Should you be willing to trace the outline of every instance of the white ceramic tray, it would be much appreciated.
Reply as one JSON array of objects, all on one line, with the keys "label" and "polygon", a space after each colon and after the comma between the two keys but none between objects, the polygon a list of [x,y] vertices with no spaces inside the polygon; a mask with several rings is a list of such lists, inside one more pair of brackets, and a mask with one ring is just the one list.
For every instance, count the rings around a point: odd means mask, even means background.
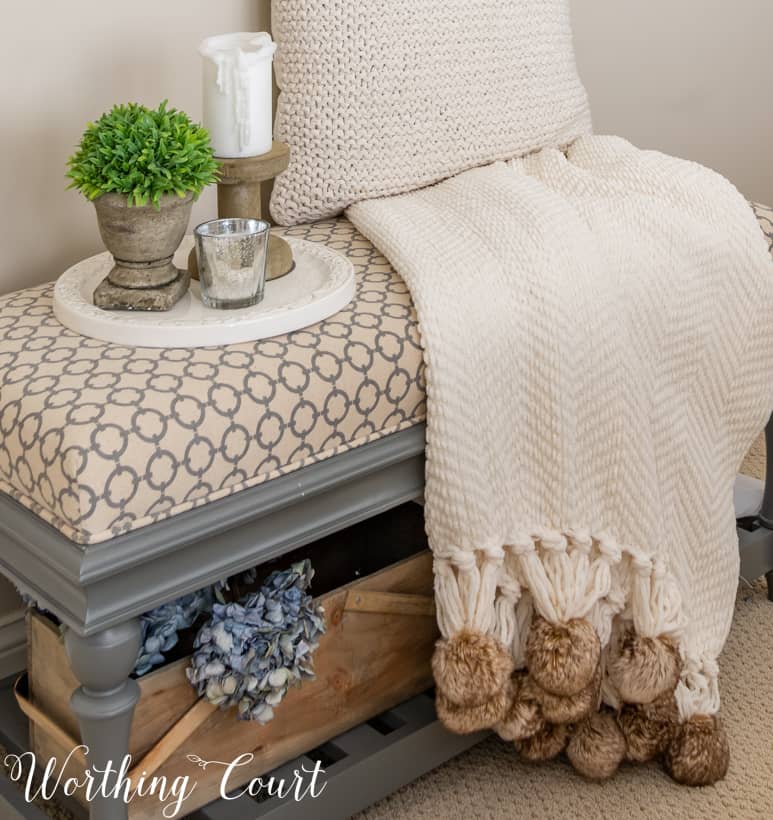
[{"label": "white ceramic tray", "polygon": [[[194,347],[217,346],[261,339],[286,333],[317,323],[339,311],[351,301],[355,292],[354,266],[346,257],[321,244],[287,237],[297,265],[293,271],[280,279],[267,283],[263,302],[253,307],[235,310],[218,310],[206,307],[200,299],[198,282],[192,281],[190,290],[174,308],[165,312],[108,311],[95,307],[92,302],[93,291],[112,267],[112,257],[106,252],[77,263],[58,278],[54,291],[54,314],[62,324],[81,335],[129,346],[158,347]],[[187,235],[175,256],[177,267],[185,267],[193,239]]]}]

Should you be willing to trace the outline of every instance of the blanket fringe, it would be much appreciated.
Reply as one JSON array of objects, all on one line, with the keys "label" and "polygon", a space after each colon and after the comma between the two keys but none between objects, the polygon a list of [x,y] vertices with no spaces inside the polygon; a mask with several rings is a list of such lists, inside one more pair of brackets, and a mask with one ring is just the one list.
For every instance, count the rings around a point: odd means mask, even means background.
[{"label": "blanket fringe", "polygon": [[507,539],[504,547],[490,545],[477,551],[433,545],[438,619],[442,636],[433,659],[439,715],[452,731],[467,732],[494,727],[505,739],[514,741],[528,759],[547,759],[568,745],[571,762],[585,776],[600,779],[610,776],[624,757],[636,761],[665,753],[669,772],[681,782],[701,782],[722,772],[726,742],[716,715],[719,710],[718,666],[713,658],[685,659],[679,646],[686,624],[679,589],[665,562],[607,534],[576,529],[559,531],[542,528]]}]

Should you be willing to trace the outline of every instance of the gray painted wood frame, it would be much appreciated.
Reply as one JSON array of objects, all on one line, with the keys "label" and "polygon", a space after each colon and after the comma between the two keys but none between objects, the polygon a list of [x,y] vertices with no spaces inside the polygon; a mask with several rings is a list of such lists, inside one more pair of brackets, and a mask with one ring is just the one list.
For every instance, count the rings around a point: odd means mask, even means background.
[{"label": "gray painted wood frame", "polygon": [[424,428],[421,424],[222,499],[99,544],[85,546],[74,543],[6,495],[0,494],[0,571],[78,634],[88,636],[130,620],[162,603],[273,558],[422,495],[424,480]]},{"label": "gray painted wood frame", "polygon": [[[129,678],[139,647],[139,615],[166,601],[273,558],[422,495],[424,482],[424,427],[419,425],[236,494],[97,545],[77,545],[7,496],[0,495],[0,570],[67,626],[65,644],[72,668],[82,686],[73,693],[72,708],[77,717],[90,766],[104,768],[108,761],[121,760],[127,754],[129,729],[138,695],[137,683]],[[90,808],[90,820],[127,820],[127,805],[108,797],[98,797]],[[109,790],[114,778],[105,778]]]}]

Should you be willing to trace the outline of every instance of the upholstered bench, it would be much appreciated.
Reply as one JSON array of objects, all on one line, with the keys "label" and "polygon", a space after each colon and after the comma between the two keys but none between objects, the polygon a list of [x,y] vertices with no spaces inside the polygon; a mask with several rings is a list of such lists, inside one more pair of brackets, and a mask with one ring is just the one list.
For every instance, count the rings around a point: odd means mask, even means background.
[{"label": "upholstered bench", "polygon": [[[0,570],[67,627],[66,645],[73,671],[83,685],[72,701],[83,739],[91,748],[92,764],[124,756],[137,691],[129,676],[135,660],[139,615],[160,603],[287,552],[423,494],[425,390],[419,328],[407,288],[385,259],[343,219],[289,229],[286,234],[329,245],[352,259],[357,273],[357,296],[345,310],[318,325],[285,336],[222,348],[176,349],[127,348],[80,337],[59,325],[52,312],[52,284],[31,288],[0,299]],[[756,536],[746,558],[756,571],[773,569],[770,538]],[[125,817],[124,807],[105,799],[92,805],[93,818]],[[754,207],[773,252],[773,209]]]},{"label": "upholstered bench", "polygon": [[128,348],[81,337],[62,327],[52,314],[52,284],[12,294],[0,300],[0,373],[3,379],[0,412],[0,489],[76,543],[95,544],[244,490],[422,422],[425,414],[423,371],[418,326],[407,288],[379,253],[344,220],[290,229],[289,235],[326,244],[351,258],[357,270],[357,295],[348,308],[322,323],[282,337],[221,348],[174,349]]}]

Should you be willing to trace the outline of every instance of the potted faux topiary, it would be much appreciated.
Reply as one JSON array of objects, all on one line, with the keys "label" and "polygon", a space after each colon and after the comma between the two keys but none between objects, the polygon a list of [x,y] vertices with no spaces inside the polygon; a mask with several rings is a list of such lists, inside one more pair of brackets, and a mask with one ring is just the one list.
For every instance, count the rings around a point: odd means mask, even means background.
[{"label": "potted faux topiary", "polygon": [[207,131],[191,121],[185,113],[169,108],[165,100],[154,111],[135,103],[116,106],[87,127],[76,152],[69,160],[67,175],[72,181],[69,187],[76,188],[94,202],[101,236],[116,264],[94,294],[94,303],[101,307],[121,309],[164,310],[172,306],[188,288],[188,276],[173,265],[172,258],[185,233],[193,203],[205,186],[217,180],[217,167]]}]

